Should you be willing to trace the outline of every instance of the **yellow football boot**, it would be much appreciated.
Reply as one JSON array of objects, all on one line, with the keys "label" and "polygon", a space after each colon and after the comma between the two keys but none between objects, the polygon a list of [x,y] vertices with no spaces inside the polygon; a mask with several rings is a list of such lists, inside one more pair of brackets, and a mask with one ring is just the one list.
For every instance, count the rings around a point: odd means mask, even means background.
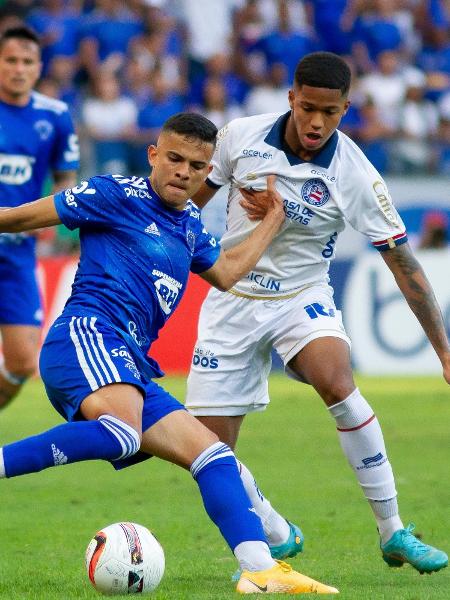
[{"label": "yellow football boot", "polygon": [[243,594],[254,593],[306,594],[308,593],[321,594],[336,594],[340,592],[335,588],[316,581],[292,569],[291,566],[281,561],[275,561],[278,563],[273,567],[266,570],[253,572],[247,571],[243,571],[237,585],[236,591]]}]

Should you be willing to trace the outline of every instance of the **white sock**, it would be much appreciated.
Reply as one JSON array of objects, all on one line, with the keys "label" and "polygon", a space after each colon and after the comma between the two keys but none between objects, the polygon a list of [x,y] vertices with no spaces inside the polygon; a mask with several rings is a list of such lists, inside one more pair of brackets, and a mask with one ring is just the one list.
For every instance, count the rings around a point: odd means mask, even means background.
[{"label": "white sock", "polygon": [[263,527],[264,532],[270,545],[279,545],[287,541],[290,533],[290,528],[285,518],[275,511],[267,498],[262,493],[258,487],[253,476],[247,467],[242,462],[237,461],[241,479],[247,494],[255,510],[256,514],[260,517]]},{"label": "white sock", "polygon": [[6,477],[4,462],[3,455],[3,450],[4,449],[0,448],[0,478],[2,478]]},{"label": "white sock", "polygon": [[271,556],[269,548],[267,544],[261,541],[245,541],[247,542],[242,542],[235,547],[234,554],[236,557],[242,570],[255,571],[260,571],[272,568],[276,564],[274,560]]},{"label": "white sock", "polygon": [[404,528],[398,514],[397,495],[392,468],[388,459],[381,428],[373,411],[357,388],[345,400],[328,408],[336,421],[341,446],[347,458],[374,513],[382,539],[389,539],[396,530]]}]

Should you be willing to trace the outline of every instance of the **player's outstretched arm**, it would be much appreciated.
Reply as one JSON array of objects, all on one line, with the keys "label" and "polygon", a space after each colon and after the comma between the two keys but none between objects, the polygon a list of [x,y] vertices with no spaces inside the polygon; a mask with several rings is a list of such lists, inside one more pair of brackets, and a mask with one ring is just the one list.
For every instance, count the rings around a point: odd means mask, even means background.
[{"label": "player's outstretched arm", "polygon": [[0,208],[0,232],[4,232],[13,233],[34,230],[39,228],[52,226],[62,223],[56,210],[54,202],[54,196],[52,195],[40,199],[17,207],[9,208],[10,207]]},{"label": "player's outstretched arm", "polygon": [[267,181],[267,195],[270,200],[267,212],[261,222],[243,242],[222,252],[213,267],[199,275],[218,289],[225,291],[231,288],[255,266],[279,230],[285,218],[282,196],[275,190],[275,176],[268,176]]},{"label": "player's outstretched arm", "polygon": [[413,254],[408,243],[380,253],[393,274],[398,286],[434,348],[443,366],[443,376],[450,385],[450,348],[441,311],[434,294],[432,287],[419,263]]}]

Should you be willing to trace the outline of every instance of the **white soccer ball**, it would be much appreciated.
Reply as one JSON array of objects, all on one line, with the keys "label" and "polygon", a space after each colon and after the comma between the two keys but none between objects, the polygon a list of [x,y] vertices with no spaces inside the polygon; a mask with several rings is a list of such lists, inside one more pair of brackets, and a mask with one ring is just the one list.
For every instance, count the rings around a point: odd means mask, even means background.
[{"label": "white soccer ball", "polygon": [[100,592],[107,595],[149,593],[156,589],[162,578],[165,567],[165,559],[163,550],[160,544],[148,529],[138,524],[127,522],[120,522],[108,526],[97,532],[87,547],[85,558],[86,567],[89,578],[94,587]]}]

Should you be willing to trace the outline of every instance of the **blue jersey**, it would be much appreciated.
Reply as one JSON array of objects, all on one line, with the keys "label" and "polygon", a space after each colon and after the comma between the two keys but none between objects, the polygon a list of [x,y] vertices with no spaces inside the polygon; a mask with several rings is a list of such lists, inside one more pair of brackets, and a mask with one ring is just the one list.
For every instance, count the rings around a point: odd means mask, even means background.
[{"label": "blue jersey", "polygon": [[[78,170],[79,153],[78,142],[66,104],[33,91],[29,103],[23,107],[11,105],[0,101],[0,206],[14,207],[35,200],[41,196],[44,182],[50,170],[55,171]],[[23,234],[1,234],[0,239],[0,253],[11,253],[11,244],[14,244],[14,253],[28,250],[34,247],[34,238]]]},{"label": "blue jersey", "polygon": [[[116,329],[134,351],[136,358],[145,358],[152,342],[156,339],[161,328],[177,306],[186,288],[189,271],[197,273],[207,270],[216,262],[220,251],[218,243],[204,228],[200,220],[200,212],[190,200],[182,212],[166,206],[153,190],[148,179],[108,175],[94,177],[78,186],[55,195],[55,206],[61,221],[70,229],[80,228],[81,257],[70,297],[61,316],[94,316]],[[153,376],[161,375],[158,367],[149,360]]]}]

